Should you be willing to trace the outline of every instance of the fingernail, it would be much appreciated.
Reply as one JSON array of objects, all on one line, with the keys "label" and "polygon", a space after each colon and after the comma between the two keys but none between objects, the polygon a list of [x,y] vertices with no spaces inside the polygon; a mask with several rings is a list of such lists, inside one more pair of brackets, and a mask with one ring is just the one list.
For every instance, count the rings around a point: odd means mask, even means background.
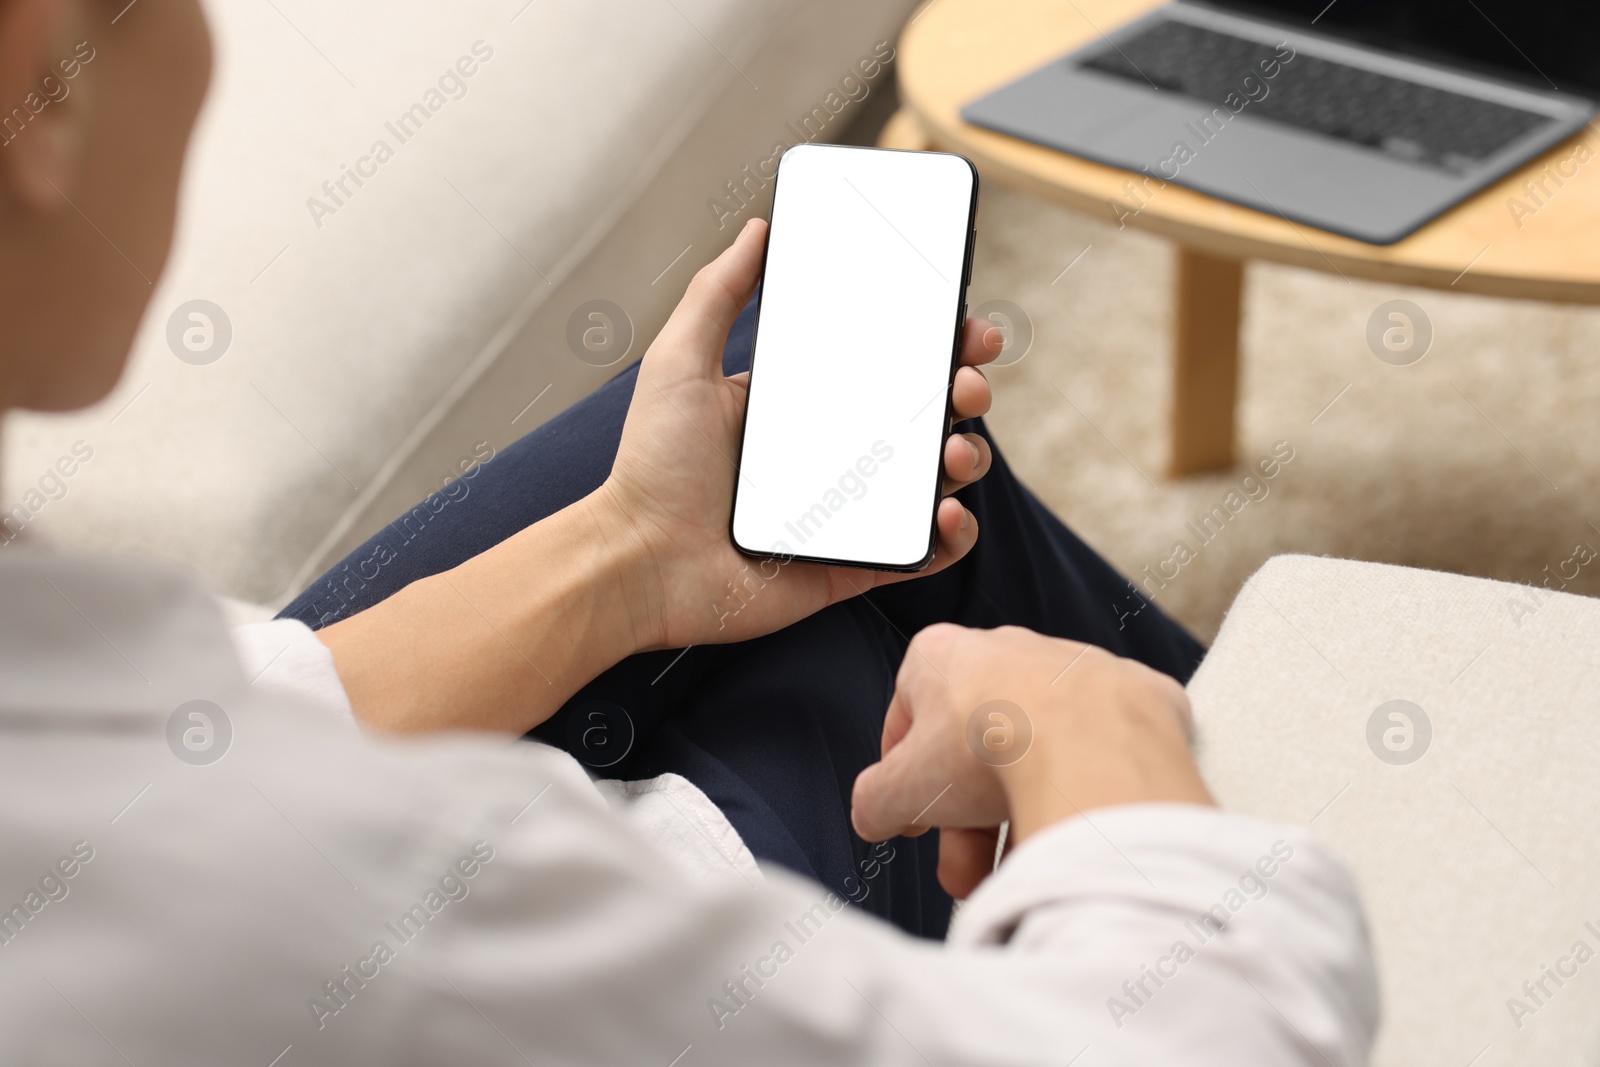
[{"label": "fingernail", "polygon": [[970,512],[963,507],[959,530],[963,532],[969,527],[972,517]]},{"label": "fingernail", "polygon": [[970,440],[963,438],[972,456],[972,461],[975,467],[981,461],[981,454],[979,450]]}]

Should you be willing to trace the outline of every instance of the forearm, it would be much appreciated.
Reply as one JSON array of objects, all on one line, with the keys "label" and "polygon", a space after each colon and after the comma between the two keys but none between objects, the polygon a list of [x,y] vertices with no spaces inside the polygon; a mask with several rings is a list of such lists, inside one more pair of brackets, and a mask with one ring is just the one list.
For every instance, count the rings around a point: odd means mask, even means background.
[{"label": "forearm", "polygon": [[583,685],[620,660],[652,643],[646,622],[656,613],[649,600],[640,542],[622,524],[611,521],[597,497],[590,497],[528,528],[457,567],[419,581],[372,608],[318,632],[328,647],[357,717],[367,725],[402,732],[469,728],[518,735],[547,719]]}]

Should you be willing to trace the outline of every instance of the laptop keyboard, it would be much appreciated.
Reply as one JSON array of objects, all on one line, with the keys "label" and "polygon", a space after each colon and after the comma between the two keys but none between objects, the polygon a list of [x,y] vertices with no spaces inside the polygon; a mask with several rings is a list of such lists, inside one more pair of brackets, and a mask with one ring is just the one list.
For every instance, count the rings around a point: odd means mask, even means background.
[{"label": "laptop keyboard", "polygon": [[1263,83],[1268,93],[1244,105],[1243,112],[1374,149],[1396,158],[1462,174],[1523,135],[1552,119],[1545,115],[1492,102],[1303,53],[1281,65],[1276,78],[1262,78],[1260,62],[1277,58],[1276,47],[1170,18],[1080,64],[1086,68],[1193,97],[1213,105],[1223,105],[1231,93],[1246,100],[1246,77],[1258,97]]}]

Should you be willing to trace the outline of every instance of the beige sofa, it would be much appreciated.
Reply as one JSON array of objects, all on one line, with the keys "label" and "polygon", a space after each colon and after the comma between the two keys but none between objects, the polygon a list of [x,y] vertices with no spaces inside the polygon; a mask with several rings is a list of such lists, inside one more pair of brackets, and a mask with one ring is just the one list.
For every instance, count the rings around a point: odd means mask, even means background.
[{"label": "beige sofa", "polygon": [[1191,688],[1202,766],[1221,803],[1241,811],[1310,825],[1320,838],[1351,862],[1361,884],[1378,952],[1386,1014],[1374,1062],[1385,1067],[1430,1064],[1480,1067],[1593,1065],[1600,1055],[1600,601],[1530,587],[1377,564],[1285,555],[1273,560],[1247,581]]},{"label": "beige sofa", "polygon": [[[243,2],[207,2],[217,48],[216,76],[186,173],[176,254],[154,297],[122,386],[93,411],[65,417],[15,416],[6,429],[2,509],[71,546],[152,553],[199,566],[227,595],[279,605],[366,536],[439,485],[485,445],[500,448],[591,390],[644,348],[697,268],[721,250],[749,215],[765,212],[774,150],[802,138],[834,139],[893,76],[883,68],[912,0],[674,0],[401,0]],[[580,359],[568,342],[568,324],[590,300],[608,300],[632,319],[633,349]],[[220,307],[232,335],[221,352],[222,322],[190,319],[195,299]],[[48,474],[79,443],[93,455],[63,479]]]}]

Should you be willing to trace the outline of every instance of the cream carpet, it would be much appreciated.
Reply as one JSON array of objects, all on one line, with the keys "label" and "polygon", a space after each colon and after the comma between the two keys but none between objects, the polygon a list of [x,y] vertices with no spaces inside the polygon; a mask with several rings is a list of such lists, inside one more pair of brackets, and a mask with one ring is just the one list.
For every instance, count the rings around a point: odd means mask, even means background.
[{"label": "cream carpet", "polygon": [[[1241,464],[1293,449],[1275,478],[1240,489],[1246,469],[1174,483],[1163,478],[1169,381],[1171,248],[1167,243],[990,183],[983,188],[972,302],[1008,299],[1028,312],[1036,336],[1021,361],[989,371],[997,395],[991,427],[1017,472],[1058,515],[1130,577],[1177,572],[1151,598],[1209,643],[1242,581],[1274,553],[1299,552],[1380,561],[1600,594],[1600,309],[1520,302],[1343,280],[1339,276],[1258,264],[1247,271],[1239,440]],[[1420,362],[1399,368],[1377,360],[1365,343],[1367,321],[1379,304],[1396,297],[1415,301],[1433,322],[1433,346]],[[1239,510],[1204,544],[1188,524],[1227,502]],[[1179,541],[1194,555],[1180,564]]]}]

